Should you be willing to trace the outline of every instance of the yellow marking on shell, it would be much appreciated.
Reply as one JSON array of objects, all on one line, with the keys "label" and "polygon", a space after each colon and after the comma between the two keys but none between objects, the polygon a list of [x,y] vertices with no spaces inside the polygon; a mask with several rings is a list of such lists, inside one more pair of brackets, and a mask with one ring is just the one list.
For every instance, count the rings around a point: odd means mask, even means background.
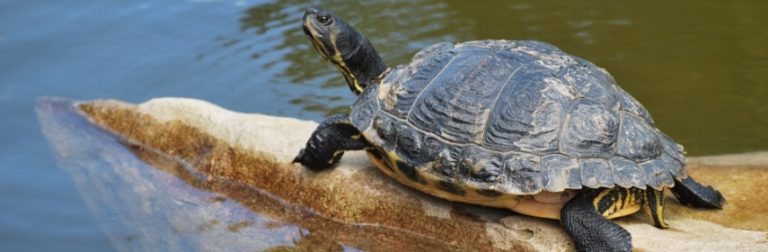
[{"label": "yellow marking on shell", "polygon": [[419,183],[410,179],[404,174],[400,170],[397,166],[397,161],[401,159],[394,151],[386,151],[386,157],[394,167],[389,167],[383,160],[379,160],[370,153],[368,155],[374,162],[379,169],[389,176],[394,178],[399,182],[405,185],[434,196],[447,200],[481,205],[506,208],[516,205],[518,196],[514,195],[501,195],[498,197],[490,197],[484,196],[476,192],[476,188],[469,187],[465,184],[455,184],[466,191],[463,196],[454,194],[441,190],[436,186],[441,180],[439,177],[423,171],[416,168],[416,173],[424,180],[424,184]]},{"label": "yellow marking on shell", "polygon": [[564,204],[558,204],[542,203],[534,200],[530,197],[521,197],[517,205],[510,209],[516,212],[525,215],[532,216],[542,218],[558,220],[560,219],[560,213]]},{"label": "yellow marking on shell", "polygon": [[359,140],[362,136],[362,134],[355,134],[357,135],[353,135],[352,134],[351,139],[355,140]]},{"label": "yellow marking on shell", "polygon": [[393,151],[387,151],[387,156],[390,162],[394,167],[392,167],[395,171],[399,171],[398,167],[397,166],[397,161],[400,160],[400,159],[397,153]]},{"label": "yellow marking on shell", "polygon": [[[446,200],[500,208],[506,208],[521,214],[543,218],[552,219],[556,220],[560,218],[560,212],[565,203],[544,203],[537,201],[531,196],[524,196],[508,194],[502,194],[496,197],[489,197],[478,193],[476,188],[464,183],[459,183],[455,181],[447,181],[455,184],[464,190],[464,195],[459,195],[447,192],[440,189],[436,186],[442,179],[436,175],[417,169],[417,173],[422,179],[426,183],[422,184],[412,180],[405,175],[401,173],[397,166],[397,161],[401,159],[394,151],[386,151],[382,157],[387,159],[393,165],[390,166],[382,159],[377,158],[374,154],[368,153],[369,157],[380,170],[400,183],[423,192]],[[574,197],[572,193],[570,197]]]}]

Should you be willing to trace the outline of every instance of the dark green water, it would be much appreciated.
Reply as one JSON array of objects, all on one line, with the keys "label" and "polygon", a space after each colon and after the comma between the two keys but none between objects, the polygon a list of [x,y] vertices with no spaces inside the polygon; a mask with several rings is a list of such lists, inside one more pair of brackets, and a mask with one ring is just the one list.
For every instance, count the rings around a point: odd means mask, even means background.
[{"label": "dark green water", "polygon": [[[346,110],[354,99],[338,73],[314,52],[298,26],[305,3],[292,1],[184,1],[170,2],[146,1],[35,1],[7,0],[0,3],[0,189],[0,251],[41,250],[108,250],[112,247],[83,204],[71,178],[56,166],[34,116],[35,97],[51,95],[81,99],[114,98],[137,103],[162,95],[202,98],[230,109],[319,120],[326,115]],[[665,2],[591,1],[409,1],[321,2],[315,3],[336,11],[369,37],[389,65],[406,63],[416,51],[434,42],[485,39],[533,39],[545,41],[608,69],[623,87],[647,107],[662,130],[685,146],[691,156],[768,150],[768,1],[720,2],[687,1]]]}]

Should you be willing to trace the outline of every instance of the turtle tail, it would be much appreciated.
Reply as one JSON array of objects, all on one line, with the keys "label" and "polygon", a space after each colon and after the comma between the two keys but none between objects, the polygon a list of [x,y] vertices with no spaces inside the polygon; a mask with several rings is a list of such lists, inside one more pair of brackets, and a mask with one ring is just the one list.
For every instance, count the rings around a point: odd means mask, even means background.
[{"label": "turtle tail", "polygon": [[671,188],[672,191],[680,203],[698,208],[715,209],[722,209],[725,201],[721,193],[710,186],[705,186],[699,183],[690,177],[680,180],[675,179],[675,186]]}]

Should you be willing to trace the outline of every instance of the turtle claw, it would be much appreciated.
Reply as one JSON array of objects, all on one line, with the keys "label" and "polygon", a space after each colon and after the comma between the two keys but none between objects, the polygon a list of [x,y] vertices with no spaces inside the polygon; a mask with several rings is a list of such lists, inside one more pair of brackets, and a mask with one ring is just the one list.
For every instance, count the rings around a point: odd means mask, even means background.
[{"label": "turtle claw", "polygon": [[300,164],[313,170],[317,170],[317,166],[312,164],[317,163],[318,162],[312,162],[311,158],[307,155],[306,149],[301,149],[297,155],[292,161],[291,164],[300,163]]},{"label": "turtle claw", "polygon": [[291,162],[291,164],[300,163],[302,158],[304,155],[305,149],[301,149],[298,155],[295,157],[294,158]]},{"label": "turtle claw", "polygon": [[305,148],[299,151],[298,155],[293,159],[292,163],[299,163],[312,170],[318,171],[328,169],[334,167],[339,161],[345,151],[352,150],[359,150],[368,146],[364,139],[353,137],[360,135],[360,132],[353,126],[349,120],[348,115],[338,115],[332,116],[321,122],[312,134],[306,144]]},{"label": "turtle claw", "polygon": [[293,159],[292,164],[299,163],[308,168],[312,170],[317,171],[323,170],[332,166],[330,166],[321,161],[321,158],[314,154],[316,153],[307,152],[306,148],[301,150],[297,156]]}]

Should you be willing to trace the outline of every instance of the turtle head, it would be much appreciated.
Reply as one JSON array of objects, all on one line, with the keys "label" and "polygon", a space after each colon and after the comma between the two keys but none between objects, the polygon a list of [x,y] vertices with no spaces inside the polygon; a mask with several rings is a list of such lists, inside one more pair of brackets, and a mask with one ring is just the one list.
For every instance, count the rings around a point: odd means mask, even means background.
[{"label": "turtle head", "polygon": [[330,12],[317,7],[306,8],[302,22],[302,27],[304,32],[309,38],[314,48],[327,60],[333,63],[342,74],[352,91],[356,94],[360,94],[367,86],[375,84],[382,73],[386,70],[386,66],[367,38],[361,34],[339,17]]}]

